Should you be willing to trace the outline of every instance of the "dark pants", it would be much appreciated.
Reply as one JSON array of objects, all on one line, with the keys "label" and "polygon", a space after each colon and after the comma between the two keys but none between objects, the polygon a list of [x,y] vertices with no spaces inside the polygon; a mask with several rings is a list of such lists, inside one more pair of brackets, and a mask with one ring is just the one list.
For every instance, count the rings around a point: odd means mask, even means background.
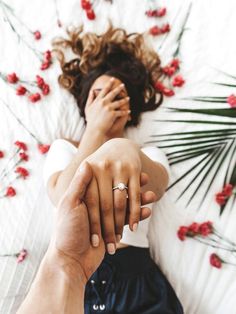
[{"label": "dark pants", "polygon": [[85,314],[93,313],[132,314],[183,314],[183,309],[173,289],[165,277],[150,256],[149,249],[133,247],[129,247],[120,249],[113,255],[106,254],[101,264],[97,270],[91,277],[86,286],[85,297]]}]

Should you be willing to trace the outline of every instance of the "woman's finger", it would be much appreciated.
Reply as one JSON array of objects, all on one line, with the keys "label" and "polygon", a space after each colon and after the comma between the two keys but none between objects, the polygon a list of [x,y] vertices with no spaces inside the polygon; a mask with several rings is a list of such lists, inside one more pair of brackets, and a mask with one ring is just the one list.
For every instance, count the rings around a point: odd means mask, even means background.
[{"label": "woman's finger", "polygon": [[105,242],[108,253],[114,254],[116,250],[116,244],[115,246],[116,241],[115,234],[114,219],[113,202],[112,179],[110,173],[109,165],[105,162],[101,165],[99,174],[96,177],[98,183],[99,193],[100,212],[102,227],[103,240]]},{"label": "woman's finger", "polygon": [[[143,207],[141,208],[140,217],[140,221],[144,220],[145,219],[146,219],[151,216],[151,209],[148,207]],[[126,216],[125,221],[125,225],[128,224],[129,224],[130,217],[130,213],[128,210]]]},{"label": "woman's finger", "polygon": [[116,79],[112,78],[105,84],[104,88],[102,88],[97,97],[97,99],[101,99],[105,97],[111,90],[114,82],[115,80]]},{"label": "woman's finger", "polygon": [[120,100],[115,101],[110,104],[109,107],[110,110],[115,110],[123,108],[122,109],[122,110],[127,109],[129,109],[129,101],[130,97],[126,97]]},{"label": "woman's finger", "polygon": [[117,241],[118,243],[123,233],[123,229],[125,222],[126,213],[127,205],[127,193],[126,189],[122,190],[118,190],[120,189],[115,187],[118,187],[119,183],[124,183],[126,187],[127,182],[127,178],[122,177],[122,178],[114,180],[113,183],[113,200],[114,214],[115,226],[115,230]]},{"label": "woman's finger", "polygon": [[109,91],[104,98],[105,103],[110,104],[118,94],[120,94],[121,91],[124,90],[125,86],[123,83],[119,85],[113,89],[109,90]]},{"label": "woman's finger", "polygon": [[140,192],[141,194],[140,185],[140,172],[138,171],[133,171],[131,174],[128,184],[128,188],[129,206],[130,213],[129,226],[131,231],[136,231],[138,227],[138,224],[140,220],[141,204],[141,199]]},{"label": "woman's finger", "polygon": [[90,227],[91,243],[94,247],[98,247],[99,245],[101,234],[100,214],[99,205],[99,195],[97,183],[95,176],[92,180],[90,183],[86,192],[85,198],[85,202],[87,207],[89,219]]}]

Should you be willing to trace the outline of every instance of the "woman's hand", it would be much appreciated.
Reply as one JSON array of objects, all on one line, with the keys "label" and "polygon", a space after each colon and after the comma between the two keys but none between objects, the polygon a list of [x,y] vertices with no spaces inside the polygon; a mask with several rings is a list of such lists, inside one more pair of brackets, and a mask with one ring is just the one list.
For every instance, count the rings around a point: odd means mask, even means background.
[{"label": "woman's hand", "polygon": [[86,120],[87,122],[87,127],[92,129],[100,132],[105,135],[112,127],[115,121],[119,118],[123,117],[127,117],[128,121],[128,116],[130,112],[129,107],[129,97],[125,97],[116,101],[115,99],[117,96],[124,88],[124,84],[120,84],[120,85],[114,88],[113,85],[114,79],[112,77],[96,97],[95,92],[92,88],[89,94],[85,109]]},{"label": "woman's hand", "polygon": [[[141,194],[141,186],[147,184],[148,178],[144,173],[141,173],[141,164],[139,152],[139,147],[133,142],[129,140],[121,138],[117,138],[108,141],[86,159],[93,171],[94,176],[88,188],[85,200],[88,210],[93,245],[99,244],[97,234],[102,233],[105,244],[109,253],[115,253],[115,243],[121,239],[124,225],[128,223],[132,232],[137,229],[139,221],[146,218],[150,215],[150,209],[146,208],[141,209],[141,205],[145,205],[155,201],[156,197],[154,193],[150,191]],[[122,191],[118,189],[113,190],[113,188],[122,182],[129,188]]]}]

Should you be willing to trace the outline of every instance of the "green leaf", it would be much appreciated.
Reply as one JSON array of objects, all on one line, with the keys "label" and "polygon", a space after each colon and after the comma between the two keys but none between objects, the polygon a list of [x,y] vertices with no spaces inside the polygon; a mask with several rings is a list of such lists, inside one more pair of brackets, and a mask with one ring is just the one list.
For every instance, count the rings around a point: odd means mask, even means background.
[{"label": "green leaf", "polygon": [[236,117],[236,110],[232,108],[228,108],[222,109],[221,108],[217,109],[208,109],[210,108],[202,109],[190,109],[172,108],[168,107],[167,109],[169,109],[172,111],[179,112],[183,112],[200,114],[221,116],[227,117],[234,118]]},{"label": "green leaf", "polygon": [[176,120],[156,120],[156,119],[153,121],[160,122],[174,122],[185,123],[196,124],[194,123],[199,124],[205,124],[226,125],[236,125],[236,123],[234,122],[225,122],[213,121],[209,121],[193,120],[178,120],[180,119]]}]

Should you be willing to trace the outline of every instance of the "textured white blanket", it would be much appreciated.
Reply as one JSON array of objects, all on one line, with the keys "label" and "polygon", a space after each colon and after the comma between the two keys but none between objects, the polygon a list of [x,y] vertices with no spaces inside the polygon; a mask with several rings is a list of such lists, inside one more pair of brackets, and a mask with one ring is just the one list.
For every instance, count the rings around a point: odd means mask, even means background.
[{"label": "textured white blanket", "polygon": [[[35,41],[32,34],[0,2],[0,70],[2,74],[16,72],[21,79],[27,81],[35,81],[35,74],[41,74],[50,85],[52,91],[40,101],[34,104],[29,102],[26,97],[16,96],[13,87],[0,79],[0,150],[5,153],[5,158],[0,159],[0,174],[15,151],[14,142],[18,140],[27,143],[29,150],[29,160],[25,166],[31,174],[26,180],[17,179],[14,184],[17,194],[14,198],[0,198],[0,254],[17,253],[23,248],[27,249],[29,254],[24,262],[17,264],[15,257],[0,257],[0,314],[15,313],[27,293],[49,241],[53,223],[53,210],[46,196],[42,181],[42,169],[45,157],[37,149],[37,140],[47,145],[57,138],[70,138],[76,140],[81,133],[82,123],[73,98],[60,88],[57,83],[57,77],[60,70],[56,62],[45,72],[39,71],[40,63],[36,51],[45,51],[50,48],[51,39],[57,35],[63,34],[67,25],[84,23],[85,29],[100,32],[104,31],[109,17],[115,26],[123,27],[131,32],[143,32],[153,25],[153,21],[144,15],[151,0],[113,0],[113,4],[104,0],[96,0],[94,7],[97,17],[94,21],[89,21],[81,9],[79,0],[57,1],[36,0],[30,1],[4,0],[14,10],[14,14],[32,31],[40,30],[42,34],[41,41]],[[200,191],[188,207],[185,206],[189,196],[188,192],[176,203],[176,199],[195,174],[188,176],[167,193],[157,205],[153,214],[150,231],[151,250],[155,259],[172,284],[183,304],[186,314],[236,314],[235,296],[236,292],[236,266],[223,265],[221,269],[213,268],[209,262],[209,256],[214,250],[191,239],[181,243],[176,234],[179,226],[196,221],[211,220],[224,235],[236,242],[236,210],[229,201],[225,209],[223,215],[219,217],[219,206],[215,201],[214,195],[221,189],[226,167],[222,167],[203,204],[199,207],[201,197],[208,185],[203,184]],[[207,129],[209,125],[191,125],[187,123],[158,122],[153,119],[196,119],[195,114],[170,112],[166,107],[186,108],[228,106],[227,104],[207,104],[181,100],[180,98],[191,96],[227,96],[235,92],[233,87],[213,85],[209,82],[235,82],[216,70],[216,68],[236,76],[236,46],[235,35],[236,21],[235,17],[236,5],[235,0],[194,0],[180,47],[181,71],[186,81],[185,86],[171,98],[165,98],[163,106],[154,113],[145,113],[138,129],[130,130],[128,136],[141,144],[153,139],[150,135],[177,132]],[[172,29],[168,36],[153,38],[152,43],[158,49],[164,63],[169,61],[176,48],[177,40],[189,7],[190,1],[180,0],[161,0],[156,2],[159,6],[167,6],[168,14],[162,20],[170,23]],[[175,181],[194,161],[190,160],[172,167],[171,183]],[[0,183],[1,192],[7,183],[6,176]],[[208,116],[201,119],[216,120],[215,116]],[[21,123],[37,138],[36,142]],[[233,121],[233,119],[222,118],[218,121]],[[57,24],[58,17],[63,27],[59,28]],[[169,152],[169,148],[164,148],[165,153]],[[17,121],[15,115],[21,122]]]}]

